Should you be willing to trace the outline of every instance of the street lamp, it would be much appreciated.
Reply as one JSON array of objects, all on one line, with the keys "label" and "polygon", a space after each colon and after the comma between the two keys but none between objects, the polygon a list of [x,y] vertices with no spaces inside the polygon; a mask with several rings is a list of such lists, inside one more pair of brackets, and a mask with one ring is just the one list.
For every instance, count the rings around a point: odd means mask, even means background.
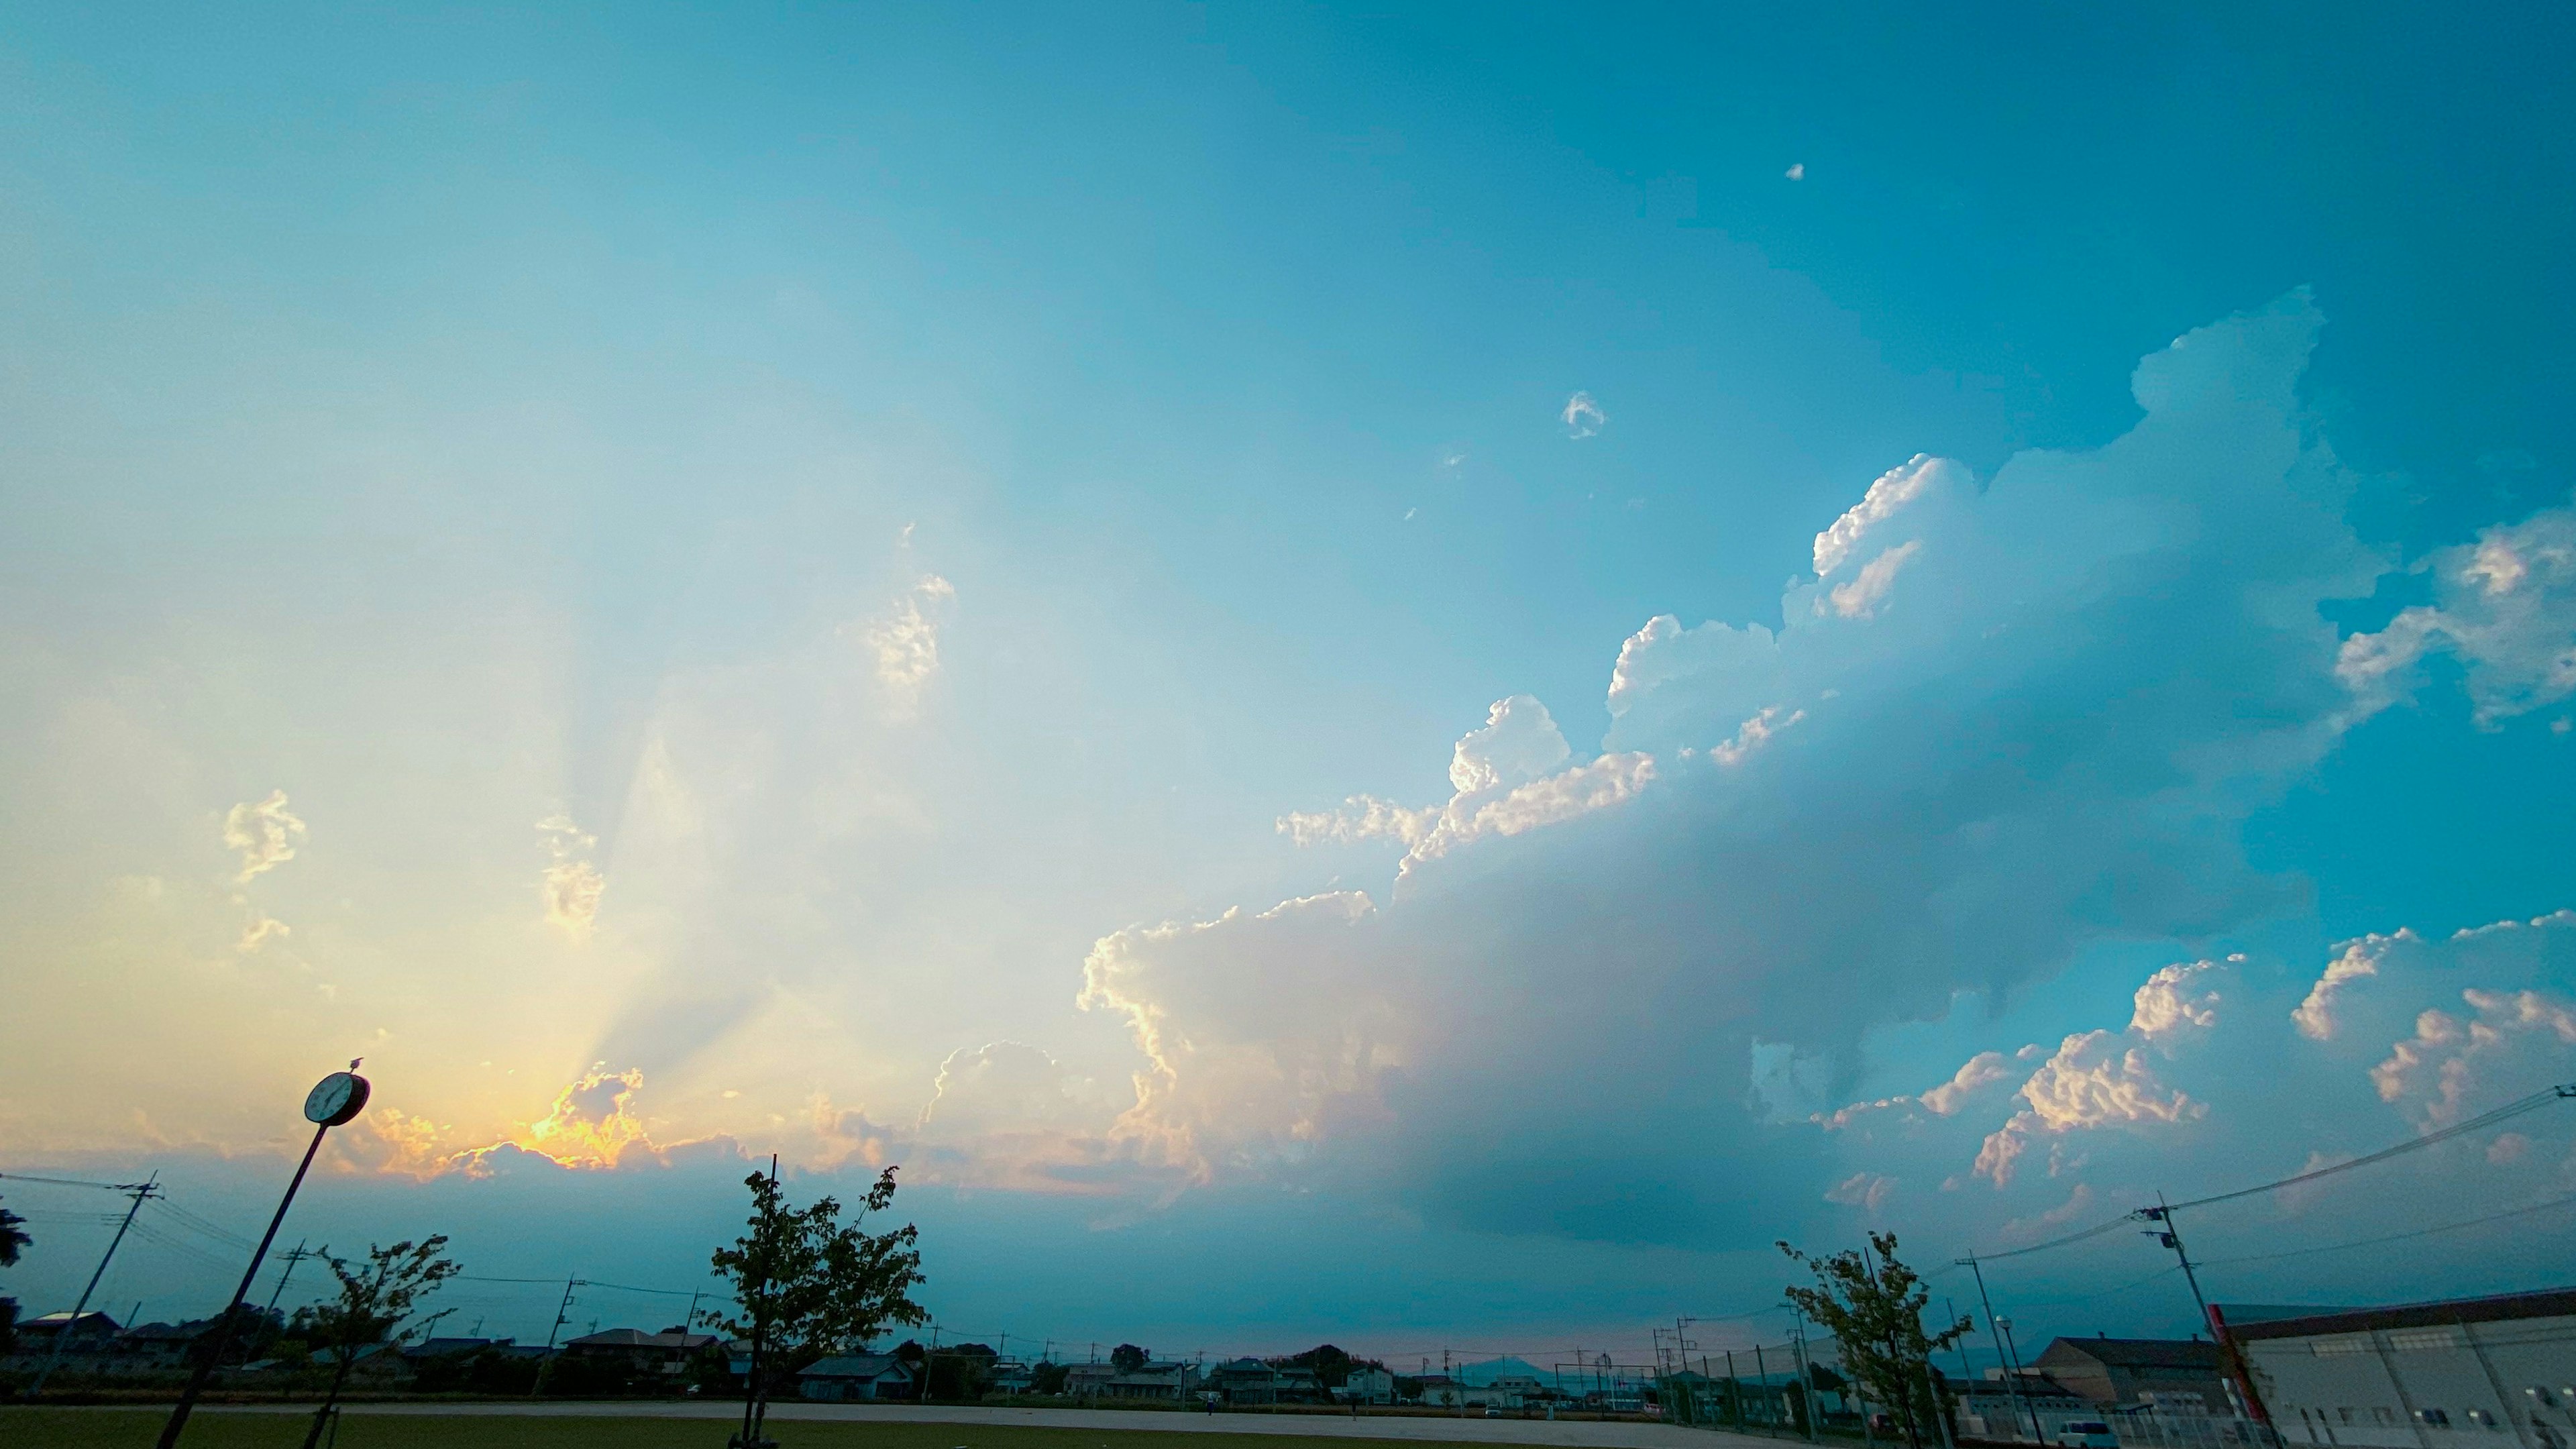
[{"label": "street lamp", "polygon": [[219,1325],[212,1351],[200,1356],[189,1381],[157,1441],[157,1449],[173,1449],[218,1361],[226,1352],[253,1281],[329,1129],[353,1121],[366,1107],[372,1089],[367,1079],[354,1073],[364,1058],[350,1061],[350,1070],[329,1074],[310,1091],[303,1108],[306,1119],[318,1127]]},{"label": "street lamp", "polygon": [[[2019,1390],[2022,1374],[2016,1343],[2012,1334],[2012,1320],[2008,1317],[1998,1317],[1993,1320],[2003,1337],[2010,1356],[2009,1370],[2016,1388],[2015,1399],[2019,1400]],[[2024,1404],[2030,1415],[2035,1442],[2045,1442],[2046,1436],[2041,1428],[2036,1405]],[[2019,1430],[2016,1423],[2015,1433],[2017,1438]]]}]

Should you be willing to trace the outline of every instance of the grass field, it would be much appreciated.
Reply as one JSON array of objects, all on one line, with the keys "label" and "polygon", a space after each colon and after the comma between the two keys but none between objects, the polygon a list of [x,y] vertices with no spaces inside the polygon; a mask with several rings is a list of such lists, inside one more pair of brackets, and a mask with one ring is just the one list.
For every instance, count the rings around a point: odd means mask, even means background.
[{"label": "grass field", "polygon": [[[721,1449],[737,1425],[725,1420],[695,1419],[375,1415],[348,1415],[340,1424],[339,1449]],[[770,1420],[766,1433],[785,1449],[1324,1449],[1354,1449],[1353,1441],[1267,1435],[1194,1434],[1183,1440],[1151,1432],[945,1424],[861,1424]],[[140,1449],[153,1443],[167,1410],[7,1408],[0,1408],[0,1449]],[[192,1419],[183,1442],[190,1449],[299,1449],[310,1422],[305,1415],[201,1413]]]}]

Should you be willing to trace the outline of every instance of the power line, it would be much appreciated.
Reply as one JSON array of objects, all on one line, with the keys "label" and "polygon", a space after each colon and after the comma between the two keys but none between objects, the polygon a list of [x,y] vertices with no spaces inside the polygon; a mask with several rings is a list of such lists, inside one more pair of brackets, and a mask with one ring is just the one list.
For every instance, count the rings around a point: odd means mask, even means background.
[{"label": "power line", "polygon": [[2319,1179],[2369,1165],[2505,1121],[2558,1100],[2576,1099],[2576,1082],[2549,1087],[2477,1117],[2417,1137],[2372,1154],[2261,1185],[2169,1205],[2171,1209],[2193,1208],[2229,1201]]},{"label": "power line", "polygon": [[2266,1261],[2389,1243],[2454,1231],[2561,1207],[2576,1203],[2576,1193],[2532,1205],[2462,1221],[2382,1236],[2267,1254],[2241,1256],[2202,1261],[2207,1264],[2231,1264]]},{"label": "power line", "polygon": [[[2308,1182],[2382,1162],[2472,1132],[2478,1131],[2560,1100],[2576,1099],[2576,1082],[2549,1087],[2471,1119],[2414,1138],[2372,1154],[2265,1183],[2153,1209],[2165,1213],[2240,1199]],[[1993,1261],[2054,1250],[2122,1229],[2138,1217],[2133,1213],[2060,1238],[2013,1250],[1977,1256],[1983,1261]]]},{"label": "power line", "polygon": [[87,1188],[129,1193],[141,1184],[118,1184],[11,1173],[0,1173],[0,1180],[36,1183],[50,1185]]}]

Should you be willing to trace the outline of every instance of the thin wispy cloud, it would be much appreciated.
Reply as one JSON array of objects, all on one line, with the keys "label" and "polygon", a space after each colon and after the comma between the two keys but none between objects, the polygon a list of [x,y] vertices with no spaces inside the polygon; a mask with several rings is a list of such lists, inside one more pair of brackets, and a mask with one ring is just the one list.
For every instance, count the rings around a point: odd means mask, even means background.
[{"label": "thin wispy cloud", "polygon": [[306,823],[289,811],[287,794],[280,788],[261,801],[236,804],[227,814],[223,829],[223,845],[241,853],[242,867],[235,881],[242,885],[296,857],[296,843],[306,838]]},{"label": "thin wispy cloud", "polygon": [[1608,421],[1606,413],[1588,392],[1578,391],[1570,396],[1559,414],[1570,438],[1583,439],[1598,435]]},{"label": "thin wispy cloud", "polygon": [[550,860],[540,871],[540,897],[545,921],[577,940],[586,939],[593,928],[608,881],[590,857],[598,842],[595,836],[578,828],[568,815],[558,813],[535,823]]},{"label": "thin wispy cloud", "polygon": [[938,575],[927,575],[899,600],[890,615],[863,628],[862,638],[875,654],[875,673],[900,711],[910,711],[924,688],[940,668],[940,627],[937,608],[955,597],[954,586]]}]

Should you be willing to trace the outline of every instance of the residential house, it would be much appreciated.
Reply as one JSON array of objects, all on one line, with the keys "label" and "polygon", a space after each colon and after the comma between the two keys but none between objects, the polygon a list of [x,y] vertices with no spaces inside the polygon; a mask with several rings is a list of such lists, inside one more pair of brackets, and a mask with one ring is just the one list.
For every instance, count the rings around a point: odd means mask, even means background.
[{"label": "residential house", "polygon": [[1467,1386],[1448,1374],[1426,1374],[1415,1379],[1417,1400],[1426,1407],[1453,1408],[1463,1406]]},{"label": "residential house", "polygon": [[190,1367],[189,1350],[216,1325],[212,1319],[178,1323],[156,1322],[134,1326],[115,1336],[103,1349],[103,1361],[93,1365],[93,1371],[121,1374],[149,1374],[182,1372]]},{"label": "residential house", "polygon": [[1985,1378],[1959,1386],[1957,1432],[1968,1437],[2010,1440],[2036,1437],[2039,1442],[2052,1441],[2061,1425],[2072,1420],[2100,1418],[2104,1411],[2091,1400],[2033,1368],[2011,1377],[2000,1368],[1987,1370]]},{"label": "residential house", "polygon": [[1022,1361],[996,1358],[986,1369],[987,1393],[1003,1396],[1025,1396],[1033,1391],[1034,1367]]},{"label": "residential house", "polygon": [[1256,1358],[1244,1357],[1219,1363],[1207,1370],[1204,1387],[1229,1405],[1267,1405],[1279,1402],[1280,1373],[1268,1364]]},{"label": "residential house", "polygon": [[674,1328],[655,1334],[633,1329],[612,1329],[575,1338],[562,1345],[566,1358],[601,1366],[612,1365],[634,1376],[675,1378],[686,1373],[699,1354],[720,1342],[717,1336]]},{"label": "residential house", "polygon": [[2189,1340],[2097,1338],[2057,1338],[2031,1364],[2056,1382],[2100,1408],[2198,1416],[2233,1414],[2234,1410],[2222,1370],[2219,1346],[2196,1336]]},{"label": "residential house", "polygon": [[1064,1390],[1067,1395],[1082,1398],[1106,1397],[1108,1384],[1117,1377],[1119,1371],[1110,1363],[1069,1364]]},{"label": "residential house", "polygon": [[1537,1377],[1523,1374],[1497,1375],[1486,1384],[1466,1390],[1465,1402],[1471,1406],[1492,1407],[1515,1410],[1543,1400],[1548,1391]]},{"label": "residential house", "polygon": [[1354,1367],[1342,1385],[1332,1391],[1336,1402],[1376,1405],[1392,1405],[1394,1401],[1394,1376],[1386,1370]]},{"label": "residential house", "polygon": [[909,1367],[890,1354],[861,1354],[825,1358],[810,1365],[797,1376],[798,1392],[805,1399],[834,1401],[906,1399],[914,1396],[914,1377]]},{"label": "residential house", "polygon": [[1190,1361],[1148,1361],[1133,1372],[1115,1374],[1099,1392],[1105,1398],[1178,1402],[1199,1392],[1201,1376]]},{"label": "residential house", "polygon": [[2576,1442],[2576,1288],[2372,1308],[2264,1310],[2220,1305],[2212,1315],[2242,1355],[2270,1424],[2290,1443],[2361,1449],[2439,1449],[2489,1434],[2496,1446],[2554,1449]]},{"label": "residential house", "polygon": [[76,1321],[69,1311],[58,1311],[20,1321],[16,1326],[17,1341],[14,1350],[1,1364],[14,1371],[30,1371],[41,1368],[53,1351],[57,1337],[61,1337],[66,1365],[76,1356],[86,1357],[102,1354],[122,1329],[108,1313],[94,1311],[81,1314]]}]

